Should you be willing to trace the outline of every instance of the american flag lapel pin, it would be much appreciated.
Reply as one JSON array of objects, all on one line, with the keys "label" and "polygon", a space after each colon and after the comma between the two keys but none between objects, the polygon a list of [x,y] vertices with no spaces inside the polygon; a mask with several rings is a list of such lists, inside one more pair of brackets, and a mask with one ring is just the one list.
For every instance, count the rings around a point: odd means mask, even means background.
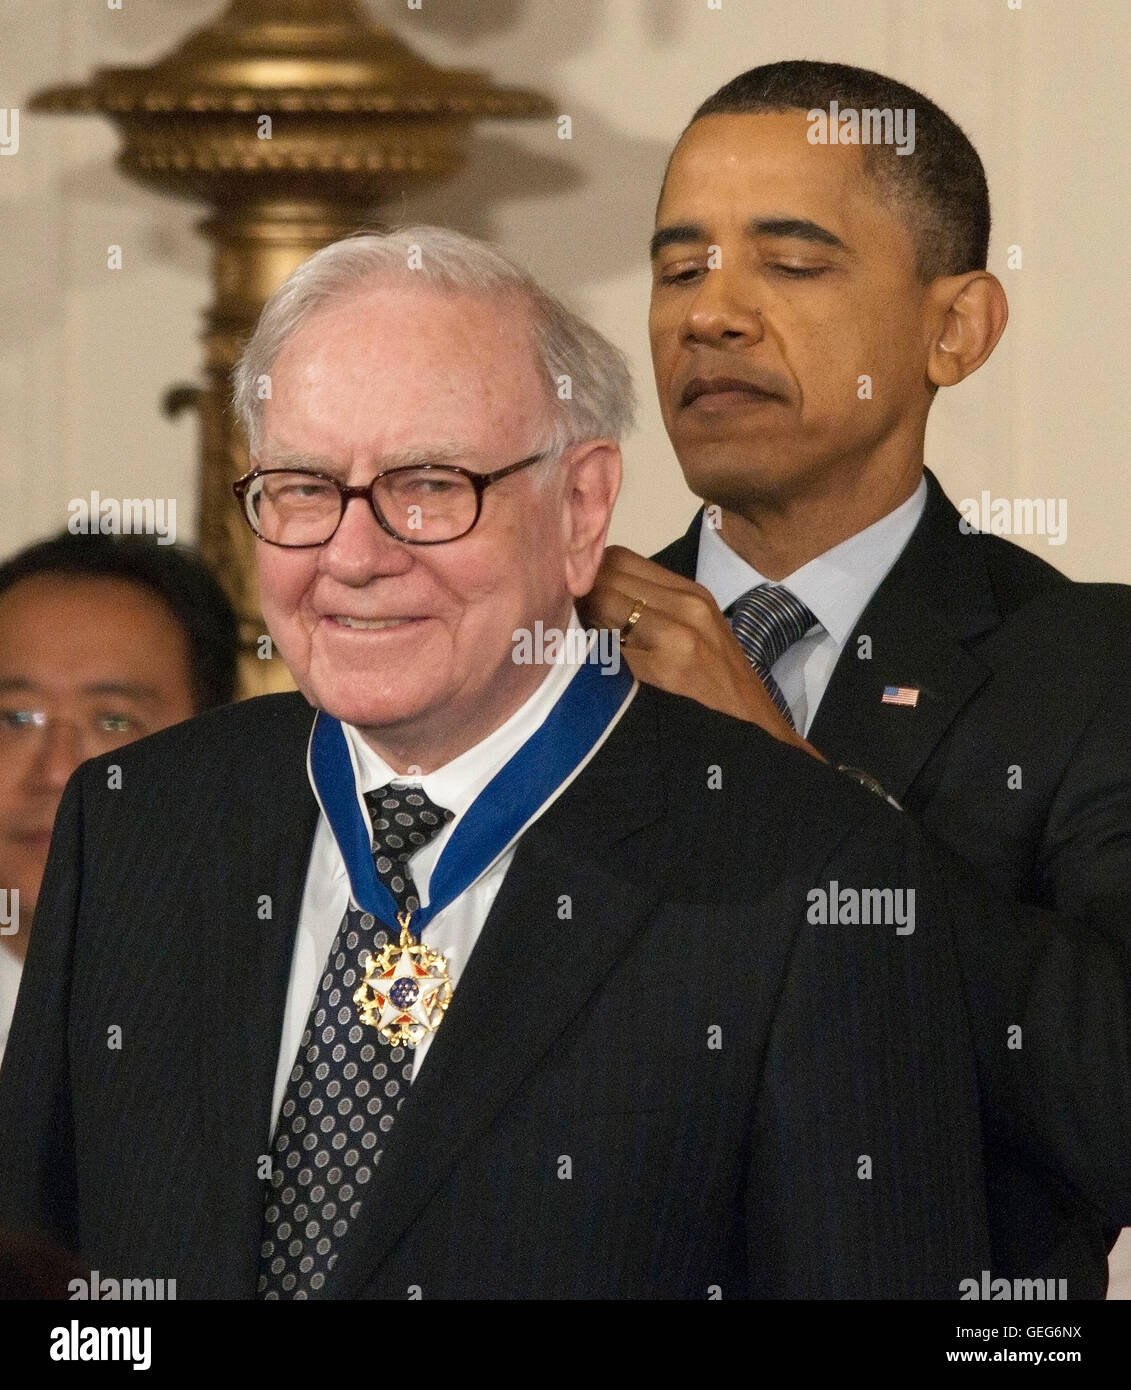
[{"label": "american flag lapel pin", "polygon": [[881,703],[893,705],[916,707],[920,696],[920,689],[916,687],[890,686],[885,686],[881,699]]}]

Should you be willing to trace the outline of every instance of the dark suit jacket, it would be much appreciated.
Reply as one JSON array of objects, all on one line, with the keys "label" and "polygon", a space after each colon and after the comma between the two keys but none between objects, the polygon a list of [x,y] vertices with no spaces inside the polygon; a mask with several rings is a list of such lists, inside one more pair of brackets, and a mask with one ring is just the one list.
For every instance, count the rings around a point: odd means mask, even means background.
[{"label": "dark suit jacket", "polygon": [[[1111,1110],[1127,1053],[1093,1073],[1098,1038],[1128,1036],[1119,996],[1094,983],[1088,1017],[1079,1017],[1055,923],[1015,922],[934,871],[911,819],[760,731],[645,687],[592,763],[524,837],[419,1077],[389,1136],[373,1193],[349,1232],[327,1296],[686,1297],[954,1297],[960,1281],[988,1268],[978,1086],[991,1086],[996,1131],[1108,1211],[1130,1211],[1127,1125],[1086,1110],[1079,1125],[1059,1126],[1085,1077]],[[177,1278],[179,1297],[246,1297],[254,1293],[272,1094],[294,934],[317,812],[303,763],[311,712],[300,696],[274,696],[217,711],[84,765],[64,795],[0,1086],[0,1226],[46,1234],[114,1277]],[[916,890],[915,930],[810,923],[811,891],[831,885]],[[956,957],[982,950],[976,1064]],[[1103,951],[1074,960],[1075,972],[1111,980]],[[1000,1045],[1013,1022],[1026,1029],[1022,1055]]]},{"label": "dark suit jacket", "polygon": [[[905,549],[869,603],[837,665],[807,736],[831,761],[867,769],[916,818],[937,847],[946,846],[1007,898],[1051,908],[1104,934],[1131,975],[1131,701],[1127,693],[1131,623],[1131,587],[1074,583],[1031,553],[997,536],[961,533],[958,513],[928,471],[928,498],[922,518]],[[1074,1296],[1103,1296],[1109,1235],[1072,1194],[1007,1162],[995,1193],[995,1258],[1003,1274],[1039,1271],[1069,1277]],[[673,571],[695,578],[700,517],[683,537],[653,558]],[[881,704],[885,685],[919,688],[917,708]]]},{"label": "dark suit jacket", "polygon": [[[349,1233],[326,1295],[343,1297],[615,1297],[956,1297],[959,1281],[988,1267],[975,1058],[956,961],[956,934],[990,935],[983,907],[961,904],[924,859],[913,823],[850,782],[746,725],[645,687],[592,763],[525,836],[386,1149],[374,1189]],[[251,1297],[254,1293],[273,1087],[294,934],[317,812],[303,763],[311,711],[299,695],[255,699],[159,733],[79,769],[63,797],[0,1087],[0,1227],[45,1233],[110,1276],[177,1278],[178,1297]],[[1041,993],[1031,1057],[1039,1085],[1011,1071],[1001,1107],[1020,1144],[1038,1127],[1052,1081],[1041,1071],[1040,1028],[1062,1029],[1055,939],[1039,924],[1024,937],[1035,965],[1022,984]],[[810,891],[830,885],[916,889],[915,930],[809,922]],[[1094,1154],[1110,1142],[1107,1125],[1041,1149],[1107,1201],[1126,1175]],[[1029,1022],[1025,998],[1001,981],[1000,1018]]]}]

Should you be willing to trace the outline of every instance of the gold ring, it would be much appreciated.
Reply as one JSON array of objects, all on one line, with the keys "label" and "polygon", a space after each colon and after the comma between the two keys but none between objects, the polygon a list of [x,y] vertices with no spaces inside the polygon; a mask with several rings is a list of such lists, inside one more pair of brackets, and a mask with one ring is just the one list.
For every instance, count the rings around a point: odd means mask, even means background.
[{"label": "gold ring", "polygon": [[639,621],[647,604],[647,600],[639,597],[634,599],[631,613],[621,630],[621,643],[625,640]]}]

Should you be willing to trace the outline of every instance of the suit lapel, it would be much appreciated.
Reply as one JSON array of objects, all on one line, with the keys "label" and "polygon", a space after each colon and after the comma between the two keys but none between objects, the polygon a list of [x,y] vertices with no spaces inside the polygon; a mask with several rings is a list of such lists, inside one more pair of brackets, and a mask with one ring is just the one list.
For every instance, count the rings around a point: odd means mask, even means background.
[{"label": "suit lapel", "polygon": [[[902,800],[928,758],[962,708],[988,677],[988,667],[966,651],[939,614],[910,595],[889,588],[876,593],[839,660],[806,737],[833,762],[860,768],[875,776],[895,799]],[[902,687],[917,693],[915,706],[884,703],[883,694],[888,687]],[[871,656],[865,660],[858,657],[859,638],[871,640]]]},{"label": "suit lapel", "polygon": [[[1000,622],[991,584],[976,546],[963,545],[958,514],[928,471],[928,497],[923,516],[910,541],[864,611],[835,668],[807,737],[833,761],[860,767],[876,776],[896,799],[902,799],[945,732],[989,675],[989,668],[969,650],[968,643]],[[919,691],[915,707],[882,703],[884,689],[895,686]]]},{"label": "suit lapel", "polygon": [[254,1291],[262,1218],[262,1181],[257,1171],[259,1156],[268,1152],[271,1105],[293,948],[318,810],[306,776],[305,749],[314,713],[300,695],[276,707],[282,718],[270,737],[271,748],[250,816],[246,797],[233,796],[233,822],[224,829],[229,849],[214,868],[201,918],[209,924],[206,940],[208,993],[199,1030],[202,1037],[198,1082],[208,1167],[193,1195],[209,1209],[213,1249],[201,1252],[209,1272],[227,1269],[229,1279],[246,1283],[245,1295]]},{"label": "suit lapel", "polygon": [[[964,544],[957,513],[928,469],[928,495],[922,518],[904,550],[870,601],[837,663],[809,731],[810,741],[833,761],[862,768],[878,778],[895,798],[901,800],[953,720],[989,675],[988,667],[969,651],[968,644],[1001,621],[992,587],[978,548]],[[657,562],[689,579],[696,573],[701,511],[685,535],[653,557]],[[882,703],[885,688],[895,686],[919,691],[915,707]],[[870,639],[870,656],[860,658],[862,637]]]},{"label": "suit lapel", "polygon": [[[638,696],[591,765],[523,838],[410,1096],[389,1136],[374,1192],[351,1229],[326,1292],[331,1298],[359,1297],[383,1260],[466,1149],[488,1130],[500,1110],[584,1005],[644,923],[655,901],[616,876],[614,846],[661,814],[662,798],[654,777],[656,733],[650,704]],[[511,981],[527,1005],[509,1006],[501,1001],[500,988]],[[560,922],[556,909],[563,893],[571,898],[572,920]]]}]

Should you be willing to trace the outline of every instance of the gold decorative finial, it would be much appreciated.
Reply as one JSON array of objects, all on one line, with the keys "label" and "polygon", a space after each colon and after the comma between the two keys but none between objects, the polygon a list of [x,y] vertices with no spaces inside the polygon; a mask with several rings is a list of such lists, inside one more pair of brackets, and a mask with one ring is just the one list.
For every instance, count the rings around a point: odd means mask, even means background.
[{"label": "gold decorative finial", "polygon": [[[205,315],[205,384],[196,399],[203,426],[199,545],[224,582],[243,619],[245,645],[252,653],[261,632],[251,539],[231,504],[230,482],[247,468],[247,453],[229,412],[231,370],[267,298],[290,271],[320,247],[373,219],[375,209],[408,178],[418,183],[453,174],[463,165],[474,120],[550,115],[549,103],[535,92],[498,86],[480,72],[440,68],[419,57],[388,30],[369,21],[354,0],[235,0],[217,19],[192,33],[175,51],[146,68],[101,68],[86,84],[51,87],[34,96],[32,111],[107,115],[123,135],[119,165],[130,177],[157,189],[202,201],[213,209],[200,228],[213,243],[214,303]],[[269,663],[250,660],[244,666],[247,689],[278,685],[278,673],[265,679]]]}]

